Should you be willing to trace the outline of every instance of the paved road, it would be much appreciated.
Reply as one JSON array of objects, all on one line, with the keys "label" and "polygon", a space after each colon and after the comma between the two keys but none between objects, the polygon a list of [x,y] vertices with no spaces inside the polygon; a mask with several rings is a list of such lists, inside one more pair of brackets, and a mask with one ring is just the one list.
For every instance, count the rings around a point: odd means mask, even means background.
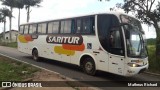
[{"label": "paved road", "polygon": [[[119,81],[128,81],[126,82],[135,81],[160,81],[160,77],[153,76],[146,74],[143,73],[132,77],[124,77],[108,73],[104,72],[100,72],[95,76],[91,76],[84,74],[80,68],[74,65],[72,65],[60,62],[45,59],[41,62],[36,62],[33,60],[32,59],[31,55],[25,54],[20,52],[16,49],[7,47],[0,46],[0,54],[6,55],[20,60],[29,63],[45,68],[59,73],[73,79],[80,81],[109,81],[107,82],[102,84],[111,84],[116,85],[114,86],[125,84],[122,82],[116,82]],[[159,90],[160,88],[154,87],[100,87],[100,89],[109,90],[141,90],[151,90],[149,89],[155,90]],[[95,82],[94,85],[96,87],[98,82]]]}]

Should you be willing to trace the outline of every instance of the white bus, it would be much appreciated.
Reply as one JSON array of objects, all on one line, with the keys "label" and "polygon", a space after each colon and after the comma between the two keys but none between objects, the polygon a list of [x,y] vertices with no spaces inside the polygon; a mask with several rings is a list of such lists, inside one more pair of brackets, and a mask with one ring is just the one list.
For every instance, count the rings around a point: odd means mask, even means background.
[{"label": "white bus", "polygon": [[88,15],[73,17],[61,19],[47,21],[30,23],[20,25],[18,40],[18,51],[26,53],[32,55],[34,60],[38,61],[41,57],[59,61],[77,65],[83,68],[84,72],[90,75],[94,75],[97,70],[108,72],[124,76],[131,76],[140,73],[148,68],[149,64],[148,61],[147,50],[144,41],[143,37],[144,33],[142,29],[141,24],[138,20],[126,14],[109,12],[110,13],[100,13]]}]

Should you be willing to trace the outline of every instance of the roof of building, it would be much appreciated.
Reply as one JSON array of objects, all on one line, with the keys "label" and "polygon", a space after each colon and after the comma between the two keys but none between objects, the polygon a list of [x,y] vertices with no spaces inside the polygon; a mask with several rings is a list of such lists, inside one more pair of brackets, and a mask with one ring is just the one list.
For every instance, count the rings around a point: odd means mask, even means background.
[{"label": "roof of building", "polygon": [[[19,32],[16,30],[11,30],[11,32]],[[9,33],[9,31],[4,32],[7,33]],[[2,33],[3,33],[3,32],[2,31]]]}]

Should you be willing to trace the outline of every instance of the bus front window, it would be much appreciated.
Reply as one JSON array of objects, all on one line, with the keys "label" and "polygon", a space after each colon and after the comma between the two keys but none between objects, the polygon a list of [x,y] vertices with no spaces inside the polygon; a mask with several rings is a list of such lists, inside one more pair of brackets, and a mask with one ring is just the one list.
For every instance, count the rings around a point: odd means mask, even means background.
[{"label": "bus front window", "polygon": [[137,58],[141,58],[145,57],[143,58],[147,57],[147,51],[144,39],[143,37],[144,33],[141,26],[141,23],[137,20],[131,17],[125,15],[121,15],[121,19],[122,23],[127,23],[123,25],[124,31],[125,31],[126,41],[127,49],[127,53],[129,57]]},{"label": "bus front window", "polygon": [[140,58],[145,57],[147,56],[147,54],[146,50],[143,39],[142,34],[136,31],[132,30],[129,31],[130,34],[128,35],[130,35],[129,38],[126,39],[127,48],[127,52],[129,57],[142,57]]}]

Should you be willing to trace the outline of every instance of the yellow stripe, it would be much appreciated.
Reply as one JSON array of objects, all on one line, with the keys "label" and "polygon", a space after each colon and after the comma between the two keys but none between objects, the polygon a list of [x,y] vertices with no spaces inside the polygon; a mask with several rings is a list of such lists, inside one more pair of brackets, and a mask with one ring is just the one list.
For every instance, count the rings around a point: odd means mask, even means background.
[{"label": "yellow stripe", "polygon": [[23,35],[19,35],[18,38],[21,43],[27,43],[28,42]]},{"label": "yellow stripe", "polygon": [[64,48],[61,46],[55,46],[54,49],[55,53],[68,55],[74,55],[75,53],[75,51],[71,50],[62,49]]}]

